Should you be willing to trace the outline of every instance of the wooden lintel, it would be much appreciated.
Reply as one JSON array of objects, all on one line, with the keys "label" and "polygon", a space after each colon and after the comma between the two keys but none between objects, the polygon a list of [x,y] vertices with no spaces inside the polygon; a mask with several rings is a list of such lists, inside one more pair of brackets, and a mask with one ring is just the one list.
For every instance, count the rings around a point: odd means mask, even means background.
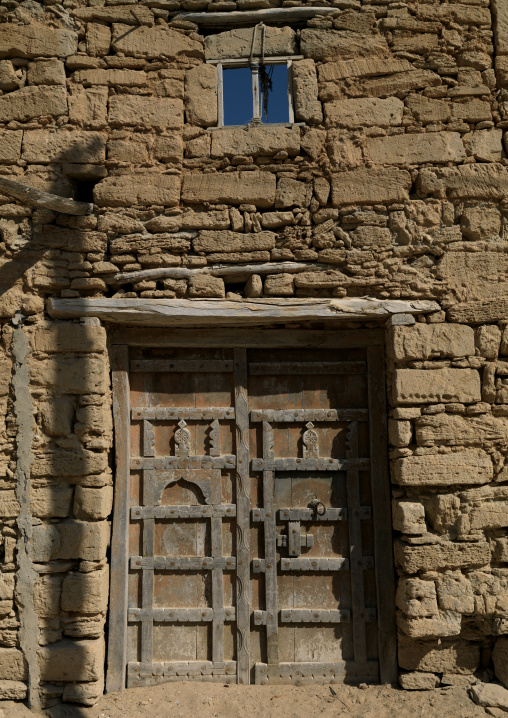
[{"label": "wooden lintel", "polygon": [[190,12],[177,14],[173,19],[182,19],[204,26],[249,25],[260,21],[265,23],[291,21],[310,18],[319,15],[324,15],[336,12],[339,9],[359,9],[359,3],[354,0],[338,0],[334,6],[321,7],[317,6],[305,7],[293,7],[275,8],[246,11],[216,12]]},{"label": "wooden lintel", "polygon": [[47,209],[63,214],[80,215],[87,215],[93,212],[93,204],[80,202],[72,199],[55,195],[0,176],[0,192],[13,197],[30,206]]},{"label": "wooden lintel", "polygon": [[49,298],[48,303],[48,312],[53,319],[72,319],[93,316],[110,323],[131,325],[176,327],[193,326],[256,325],[281,322],[322,321],[328,319],[356,319],[365,320],[382,319],[397,313],[417,314],[437,311],[441,308],[437,302],[426,300],[381,300],[370,298],[330,299],[254,299],[237,301],[217,299],[101,299],[73,298],[67,299]]}]

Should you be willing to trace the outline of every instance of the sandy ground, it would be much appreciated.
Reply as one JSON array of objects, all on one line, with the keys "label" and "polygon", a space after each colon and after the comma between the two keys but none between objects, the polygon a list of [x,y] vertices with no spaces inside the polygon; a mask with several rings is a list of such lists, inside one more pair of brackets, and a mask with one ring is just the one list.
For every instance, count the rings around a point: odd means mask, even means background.
[{"label": "sandy ground", "polygon": [[[385,686],[372,686],[364,689],[339,685],[332,686],[335,696],[328,686],[284,686],[272,687],[242,686],[205,683],[170,683],[154,687],[129,689],[120,694],[109,694],[91,709],[78,706],[60,705],[45,713],[53,718],[236,718],[240,716],[247,718],[310,718],[316,716],[327,718],[480,718],[491,715],[471,701],[465,688],[450,687],[427,691],[409,692]],[[34,718],[35,714],[20,703],[0,702],[0,718]]]}]

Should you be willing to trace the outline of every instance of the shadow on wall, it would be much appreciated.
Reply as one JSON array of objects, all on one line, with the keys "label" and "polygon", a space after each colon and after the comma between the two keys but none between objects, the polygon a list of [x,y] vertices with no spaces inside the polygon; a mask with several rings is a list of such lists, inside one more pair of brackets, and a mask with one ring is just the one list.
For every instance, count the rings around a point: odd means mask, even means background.
[{"label": "shadow on wall", "polygon": [[[0,316],[7,319],[20,312],[23,316],[14,330],[15,341],[30,342],[27,355],[18,355],[11,384],[16,416],[16,471],[13,479],[17,500],[13,502],[12,520],[18,516],[17,561],[7,570],[16,571],[16,608],[19,621],[19,645],[8,649],[11,669],[5,679],[29,682],[29,703],[33,708],[50,707],[56,716],[89,716],[85,707],[57,704],[62,702],[93,705],[104,691],[104,636],[109,589],[108,552],[113,491],[109,452],[112,444],[111,394],[105,329],[93,318],[82,323],[52,322],[41,316],[45,299],[65,291],[69,295],[98,291],[87,284],[90,253],[100,262],[107,248],[107,235],[95,232],[96,217],[63,215],[44,208],[30,208],[14,200],[4,201],[0,208],[0,230],[4,262],[0,269]],[[61,168],[14,178],[50,193],[86,201],[98,174],[104,176],[104,166],[91,169],[78,158],[87,156],[91,148],[75,145],[72,150],[75,161],[69,166],[65,152],[57,162]],[[6,351],[13,330],[4,328]]]}]

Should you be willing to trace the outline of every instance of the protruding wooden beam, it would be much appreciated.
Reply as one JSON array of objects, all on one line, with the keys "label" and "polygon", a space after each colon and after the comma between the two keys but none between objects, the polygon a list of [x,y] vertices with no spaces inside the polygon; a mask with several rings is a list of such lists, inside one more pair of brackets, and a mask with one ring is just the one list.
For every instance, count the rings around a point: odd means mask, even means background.
[{"label": "protruding wooden beam", "polygon": [[48,312],[53,319],[69,319],[92,316],[111,323],[148,326],[200,326],[249,325],[309,321],[320,321],[328,319],[358,319],[363,320],[382,319],[399,312],[417,314],[437,311],[441,308],[437,302],[425,300],[381,300],[369,298],[329,299],[297,299],[293,298],[233,300],[211,299],[98,299],[76,298],[67,299],[49,298],[48,303]]},{"label": "protruding wooden beam", "polygon": [[190,12],[177,14],[173,19],[180,19],[190,21],[202,26],[249,25],[260,22],[268,23],[275,22],[293,22],[300,19],[307,19],[319,15],[325,15],[336,12],[340,9],[359,9],[360,3],[355,0],[335,0],[334,6],[318,7],[320,6],[274,8],[248,11],[214,12]]},{"label": "protruding wooden beam", "polygon": [[87,215],[93,212],[93,204],[80,202],[39,190],[19,182],[0,177],[0,192],[13,197],[30,206],[41,208],[49,209],[58,213],[76,215]]}]

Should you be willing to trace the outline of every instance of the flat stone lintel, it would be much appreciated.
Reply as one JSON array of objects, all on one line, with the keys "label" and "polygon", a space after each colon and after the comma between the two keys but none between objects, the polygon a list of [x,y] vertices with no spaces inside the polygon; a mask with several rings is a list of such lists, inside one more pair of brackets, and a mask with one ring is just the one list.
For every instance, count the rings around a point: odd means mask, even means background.
[{"label": "flat stone lintel", "polygon": [[216,299],[92,299],[82,298],[60,299],[49,298],[48,303],[48,312],[53,319],[71,319],[85,317],[96,317],[104,321],[119,324],[150,326],[194,326],[203,324],[207,326],[242,325],[255,325],[279,322],[321,321],[325,319],[383,319],[399,313],[416,314],[438,311],[440,307],[437,302],[425,300],[380,300],[369,298],[333,299],[255,299],[239,301]]}]

